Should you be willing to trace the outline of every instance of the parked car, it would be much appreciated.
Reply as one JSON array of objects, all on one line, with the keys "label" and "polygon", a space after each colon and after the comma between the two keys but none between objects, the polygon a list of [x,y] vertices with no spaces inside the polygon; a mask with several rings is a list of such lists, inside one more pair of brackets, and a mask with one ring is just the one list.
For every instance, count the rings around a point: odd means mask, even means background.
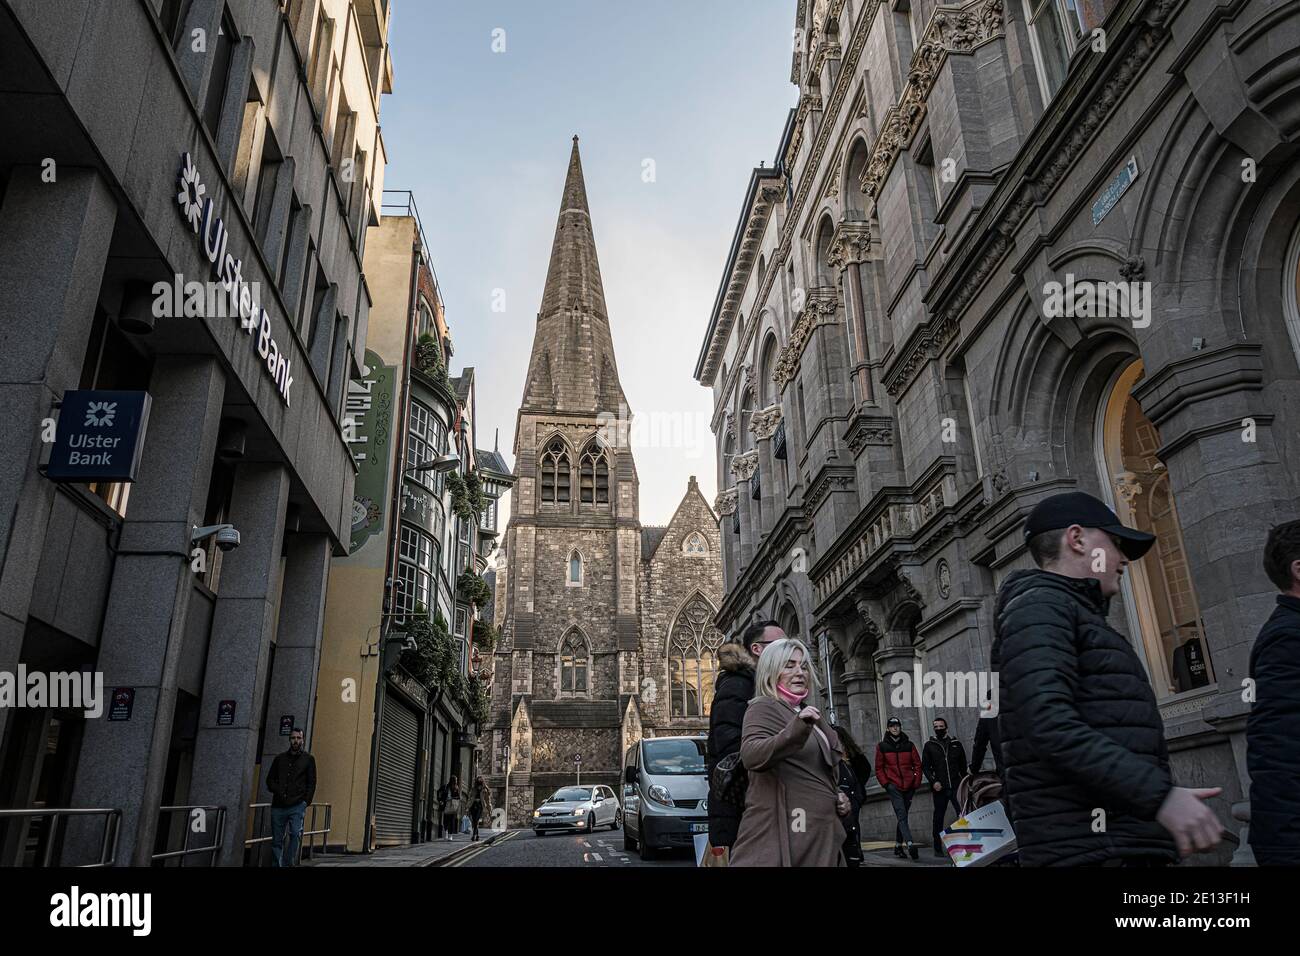
[{"label": "parked car", "polygon": [[563,787],[550,796],[534,813],[533,831],[540,836],[551,830],[582,830],[590,833],[598,826],[610,825],[613,830],[622,827],[623,813],[616,796],[610,787],[600,785]]},{"label": "parked car", "polygon": [[624,849],[638,848],[643,860],[652,859],[659,849],[677,847],[693,848],[694,835],[708,831],[708,781],[705,764],[706,736],[648,737],[628,750],[625,757],[624,780]]}]

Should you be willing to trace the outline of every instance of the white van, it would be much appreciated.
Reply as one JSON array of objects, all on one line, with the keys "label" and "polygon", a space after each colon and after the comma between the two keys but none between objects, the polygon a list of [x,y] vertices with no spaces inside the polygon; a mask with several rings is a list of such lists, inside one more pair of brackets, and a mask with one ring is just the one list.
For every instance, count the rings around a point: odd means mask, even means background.
[{"label": "white van", "polygon": [[676,847],[693,848],[695,834],[708,832],[708,779],[705,764],[707,736],[647,737],[627,751],[624,770],[624,849],[639,848],[642,860],[652,859],[658,849]]}]

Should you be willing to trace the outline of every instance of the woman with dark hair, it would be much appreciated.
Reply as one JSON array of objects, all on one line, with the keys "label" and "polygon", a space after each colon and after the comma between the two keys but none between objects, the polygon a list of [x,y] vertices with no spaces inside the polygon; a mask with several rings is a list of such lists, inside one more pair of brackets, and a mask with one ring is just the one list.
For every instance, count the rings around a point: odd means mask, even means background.
[{"label": "woman with dark hair", "polygon": [[838,766],[839,788],[850,800],[850,813],[841,819],[847,834],[843,850],[848,865],[852,867],[862,866],[864,859],[861,841],[859,814],[865,800],[865,790],[871,774],[870,763],[847,730],[839,725],[831,725],[839,738],[844,755]]}]

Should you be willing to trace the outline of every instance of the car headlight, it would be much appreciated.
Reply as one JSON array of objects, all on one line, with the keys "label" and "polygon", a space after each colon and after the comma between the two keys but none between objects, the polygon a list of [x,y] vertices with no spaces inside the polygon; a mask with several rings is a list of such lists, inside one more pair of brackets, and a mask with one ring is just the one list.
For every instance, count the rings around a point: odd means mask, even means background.
[{"label": "car headlight", "polygon": [[648,788],[647,794],[650,799],[662,805],[672,807],[672,799],[668,790],[664,786],[656,784]]},{"label": "car headlight", "polygon": [[536,819],[537,818],[541,816],[541,812],[539,808],[538,810],[535,810],[533,815]]},{"label": "car headlight", "polygon": [[590,810],[590,806],[583,805],[574,808],[573,815],[578,816],[586,814]]}]

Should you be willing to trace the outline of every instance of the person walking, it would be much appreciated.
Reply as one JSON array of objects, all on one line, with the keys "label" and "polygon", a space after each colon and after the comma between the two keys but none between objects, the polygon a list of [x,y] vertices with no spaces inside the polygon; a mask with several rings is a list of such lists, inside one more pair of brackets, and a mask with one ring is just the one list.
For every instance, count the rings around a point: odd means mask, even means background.
[{"label": "person walking", "polygon": [[[289,750],[274,757],[266,779],[266,787],[272,794],[271,817],[271,851],[274,868],[297,866],[306,808],[311,804],[316,788],[316,769],[314,757],[304,749],[304,731],[295,727],[290,734]],[[284,846],[287,830],[288,846]]]},{"label": "person walking", "polygon": [[840,741],[845,756],[838,766],[839,789],[850,799],[850,812],[842,818],[846,834],[843,850],[847,864],[851,867],[860,867],[864,861],[861,838],[860,812],[865,800],[865,790],[871,774],[870,764],[848,731],[839,725],[831,725]]},{"label": "person walking", "polygon": [[1024,536],[1036,569],[1016,571],[1004,580],[995,602],[991,670],[1000,675],[1000,729],[1007,805],[1023,866],[1165,865],[1193,852],[1212,849],[1220,840],[1223,825],[1204,801],[1221,793],[1221,788],[1191,789],[1174,786],[1160,709],[1143,666],[1130,641],[1111,627],[1106,617],[1129,561],[1139,561],[1155,540],[1154,535],[1124,526],[1109,506],[1084,492],[1073,492],[1044,497],[1025,521]]},{"label": "person walking", "polygon": [[458,777],[453,775],[440,791],[440,800],[442,807],[442,821],[445,840],[452,840],[459,830],[461,813],[461,800],[462,796]]},{"label": "person walking", "polygon": [[719,760],[740,750],[743,724],[746,710],[754,694],[754,678],[756,666],[765,648],[786,636],[776,621],[766,620],[748,625],[738,642],[721,645],[718,652],[719,670],[710,711],[706,756],[706,769],[711,783],[708,803],[709,825],[709,845],[714,848],[729,848],[734,844],[744,808],[732,802],[716,789],[713,779],[713,770]]},{"label": "person walking", "polygon": [[483,777],[479,775],[475,781],[469,807],[469,815],[471,819],[472,829],[471,841],[479,841],[479,830],[485,810],[490,807],[490,793]]},{"label": "person walking", "polygon": [[946,718],[936,717],[933,722],[933,735],[925,745],[922,763],[923,771],[931,789],[933,801],[932,837],[935,857],[947,858],[947,854],[942,842],[941,832],[944,828],[947,808],[951,805],[960,818],[961,810],[957,797],[958,787],[967,774],[967,762],[964,748],[958,740],[948,735]]},{"label": "person walking", "polygon": [[922,771],[920,756],[915,746],[902,730],[901,723],[897,717],[890,717],[887,722],[887,732],[876,747],[876,773],[878,781],[889,796],[896,818],[895,856],[902,858],[910,857],[913,861],[919,860],[919,852],[914,843],[909,821],[910,806],[916,790],[920,784]]},{"label": "person walking", "polygon": [[996,773],[1000,776],[1003,770],[997,716],[982,716],[977,721],[977,728],[973,742],[970,763],[970,773],[974,775],[982,772],[985,751],[991,752]]},{"label": "person walking", "polygon": [[1272,528],[1264,548],[1264,570],[1279,590],[1275,608],[1258,635],[1249,658],[1249,676],[1254,683],[1255,697],[1247,722],[1247,763],[1251,779],[1249,843],[1260,866],[1300,866],[1300,519]]},{"label": "person walking", "polygon": [[850,812],[849,798],[838,789],[838,766],[843,758],[839,737],[817,708],[803,704],[815,687],[808,650],[800,640],[786,638],[769,644],[760,658],[755,676],[755,696],[745,713],[740,752],[749,780],[744,811],[730,857],[730,866],[824,867],[845,865],[842,848],[846,836],[840,819]]}]

